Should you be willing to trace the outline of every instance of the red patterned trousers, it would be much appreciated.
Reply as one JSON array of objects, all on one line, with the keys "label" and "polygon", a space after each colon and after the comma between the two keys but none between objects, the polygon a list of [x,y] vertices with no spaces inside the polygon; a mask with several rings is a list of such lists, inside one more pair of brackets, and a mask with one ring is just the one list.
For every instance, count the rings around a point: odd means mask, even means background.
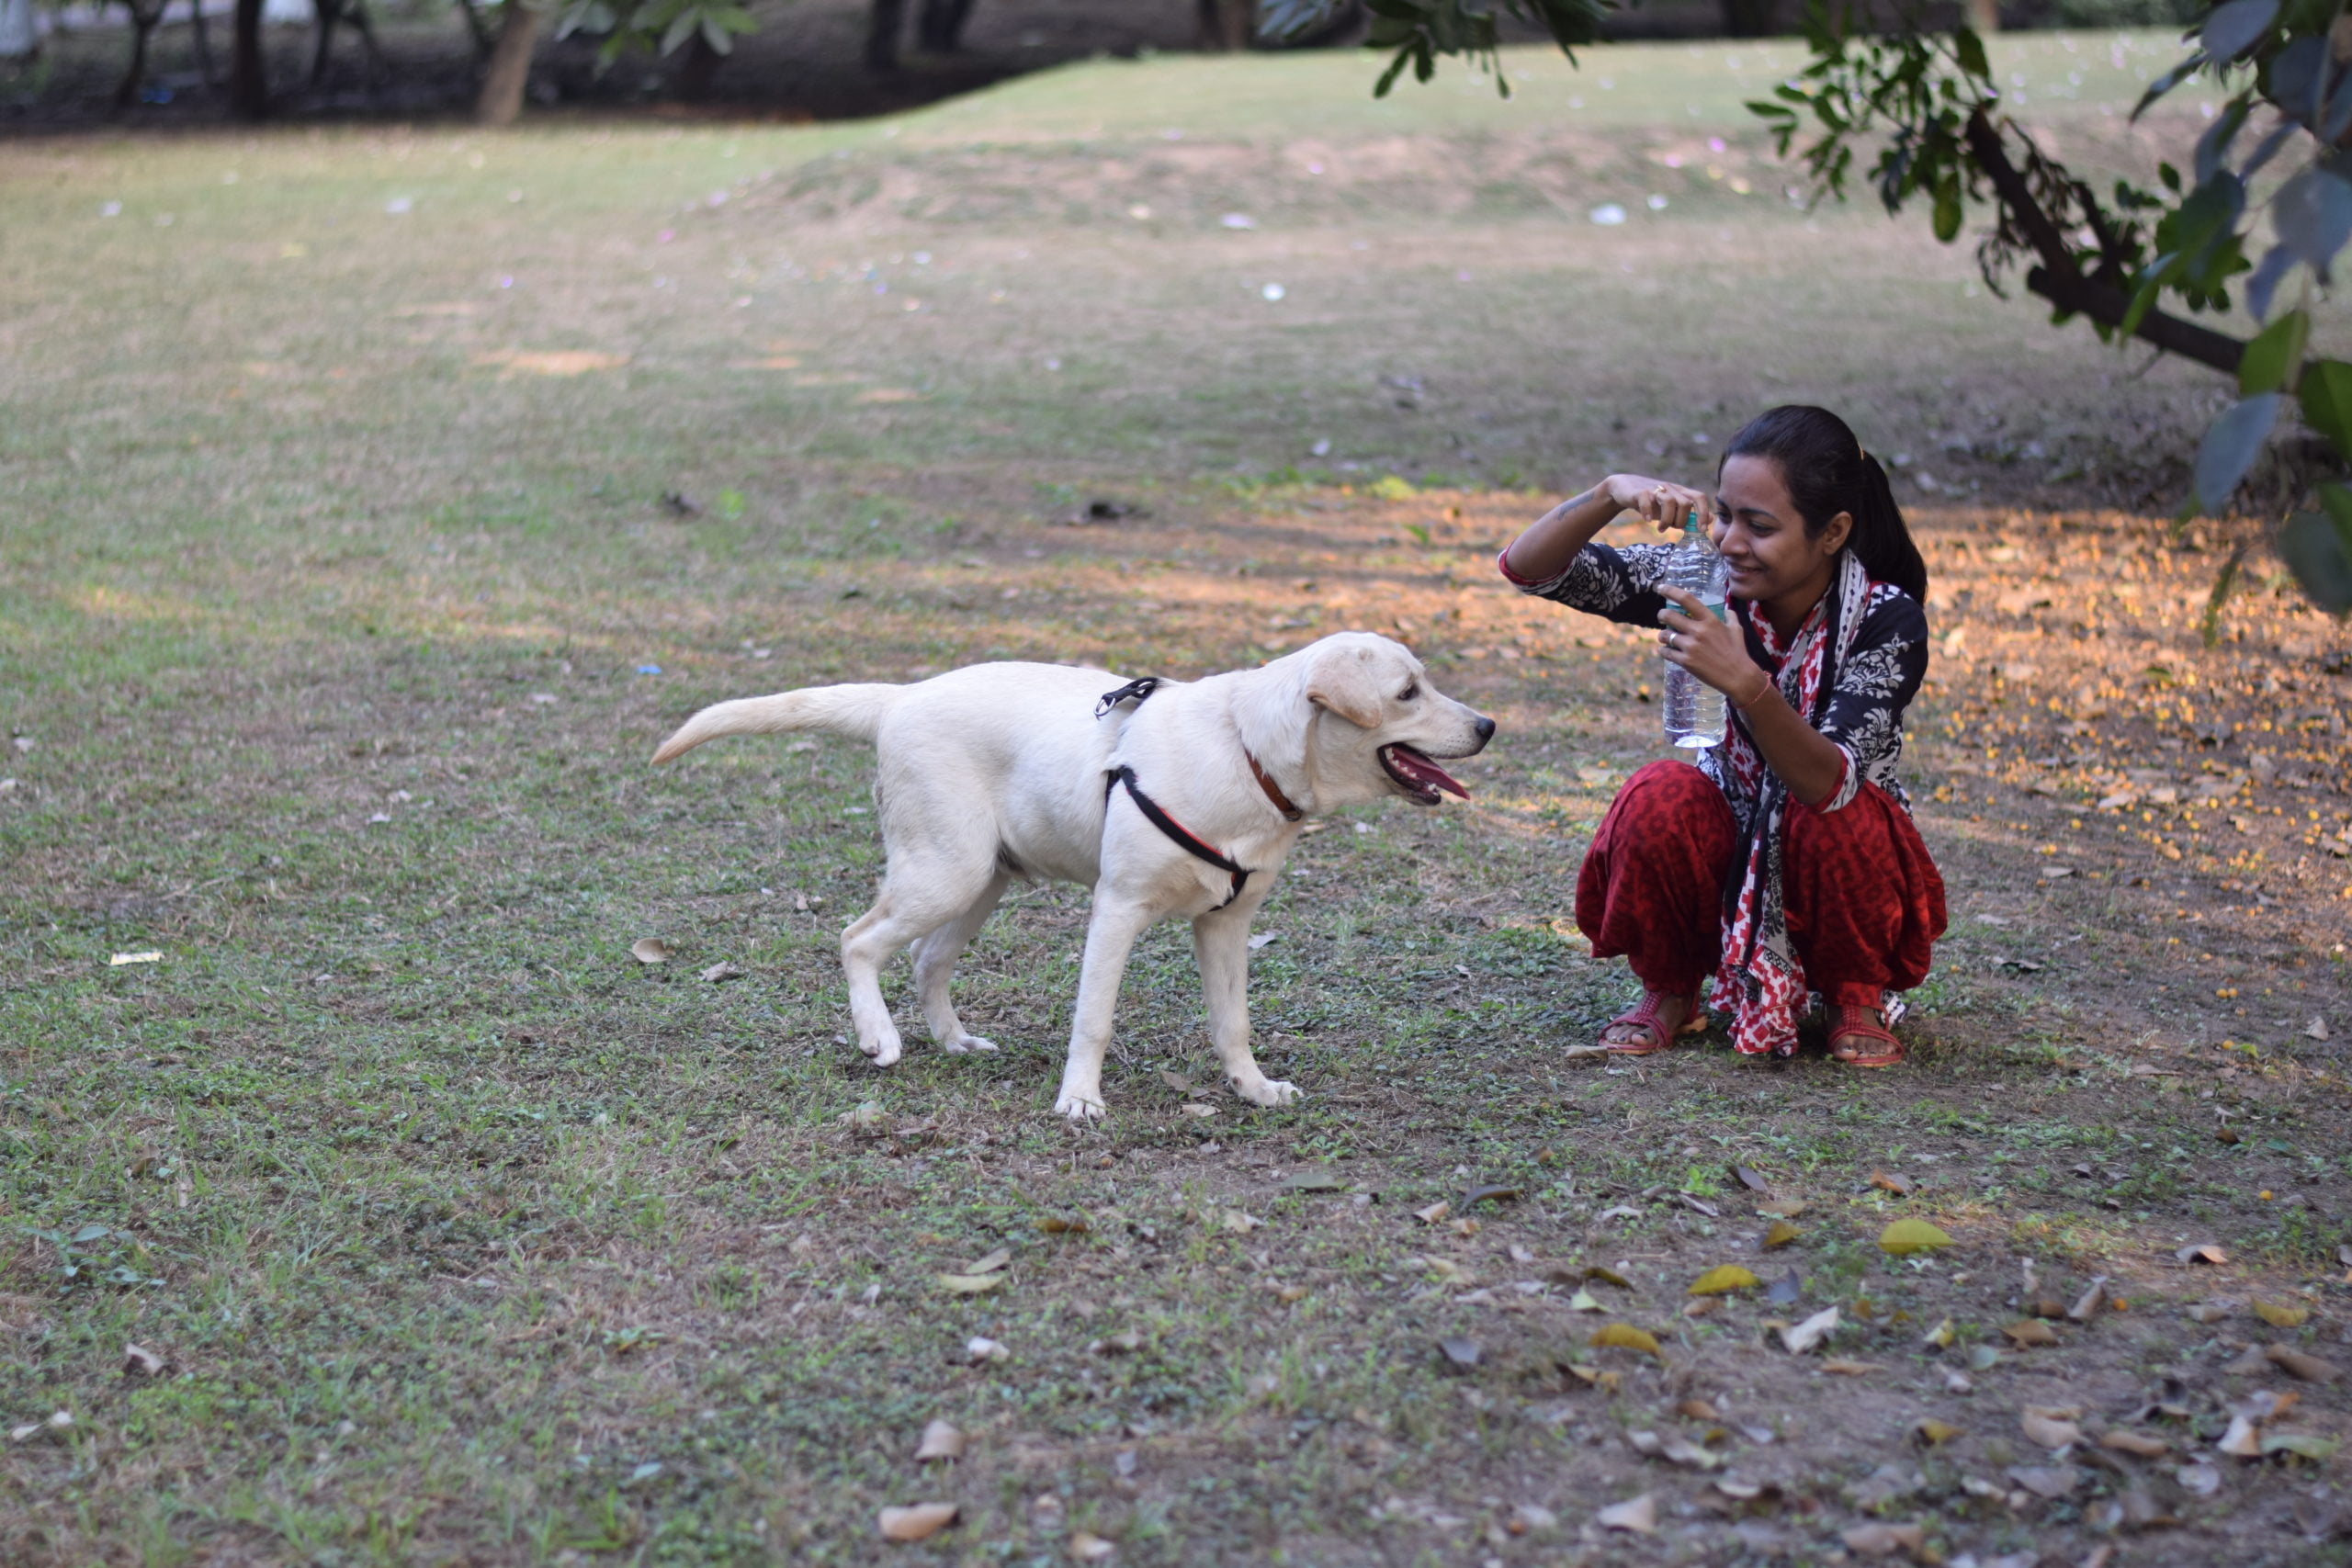
[{"label": "red patterned trousers", "polygon": [[[1701,991],[1720,963],[1723,890],[1740,849],[1735,818],[1720,790],[1696,766],[1663,760],[1642,768],[1619,789],[1580,867],[1576,918],[1597,957],[1625,956],[1646,989],[1683,997]],[[1909,816],[1878,786],[1867,784],[1844,808],[1826,814],[1792,800],[1787,808],[1782,893],[1787,928],[1810,987],[1831,1003],[1878,1008],[1883,992],[1908,990],[1926,977],[1933,942],[1946,928],[1945,891],[1939,874]]]}]

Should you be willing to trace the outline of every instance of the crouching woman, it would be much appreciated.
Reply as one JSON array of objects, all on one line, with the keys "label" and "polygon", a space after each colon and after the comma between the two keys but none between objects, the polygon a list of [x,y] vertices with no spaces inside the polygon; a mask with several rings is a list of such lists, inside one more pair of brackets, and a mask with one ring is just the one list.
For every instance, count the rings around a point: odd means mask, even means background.
[{"label": "crouching woman", "polygon": [[[1640,1002],[1608,1025],[1600,1043],[1613,1054],[1648,1055],[1706,1026],[1702,999],[1728,1016],[1732,1041],[1743,1054],[1790,1056],[1814,996],[1826,1007],[1831,1056],[1856,1068],[1899,1065],[1899,993],[1920,983],[1946,922],[1944,888],[1896,778],[1905,715],[1928,664],[1925,568],[1881,468],[1841,419],[1819,408],[1784,405],[1757,417],[1724,449],[1713,496],[1654,479],[1620,475],[1546,513],[1502,553],[1501,572],[1522,591],[1627,625],[1659,626],[1664,656],[1728,699],[1724,739],[1690,763],[1654,761],[1627,780],[1606,814],[1580,868],[1575,914],[1597,957],[1625,956],[1644,988]],[[1728,617],[1718,621],[1693,595],[1664,585],[1668,547],[1597,544],[1599,530],[1627,510],[1674,533],[1695,508],[1728,567]]]}]

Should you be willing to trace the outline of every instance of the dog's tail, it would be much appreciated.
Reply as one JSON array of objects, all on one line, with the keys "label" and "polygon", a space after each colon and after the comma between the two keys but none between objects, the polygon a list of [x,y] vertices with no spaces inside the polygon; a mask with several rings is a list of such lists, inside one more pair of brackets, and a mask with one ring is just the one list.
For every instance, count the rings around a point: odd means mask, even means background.
[{"label": "dog's tail", "polygon": [[731,735],[819,730],[872,742],[883,719],[907,687],[883,683],[854,683],[800,689],[769,695],[725,701],[702,709],[662,743],[650,761],[662,764],[712,739]]}]

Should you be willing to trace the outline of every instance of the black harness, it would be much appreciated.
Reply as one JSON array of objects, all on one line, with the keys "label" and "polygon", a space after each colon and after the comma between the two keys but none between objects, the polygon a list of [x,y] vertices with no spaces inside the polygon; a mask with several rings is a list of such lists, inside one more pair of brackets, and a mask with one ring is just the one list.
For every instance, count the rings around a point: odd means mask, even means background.
[{"label": "black harness", "polygon": [[[1123,764],[1106,773],[1105,797],[1122,785],[1143,816],[1166,837],[1196,858],[1230,874],[1230,891],[1216,909],[1227,907],[1242,894],[1250,871],[1189,831],[1141,788],[1132,767]],[[1163,682],[1160,677],[1143,677],[1102,696],[1094,714],[1099,720],[1125,702],[1143,702]]]}]

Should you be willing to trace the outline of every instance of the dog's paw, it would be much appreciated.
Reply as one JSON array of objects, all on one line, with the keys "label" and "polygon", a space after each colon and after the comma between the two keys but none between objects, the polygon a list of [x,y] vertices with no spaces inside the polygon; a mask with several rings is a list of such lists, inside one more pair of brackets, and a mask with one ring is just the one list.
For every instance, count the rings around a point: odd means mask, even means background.
[{"label": "dog's paw", "polygon": [[1065,1089],[1057,1100],[1055,1108],[1056,1113],[1076,1122],[1084,1122],[1101,1120],[1105,1115],[1105,1107],[1100,1099]]},{"label": "dog's paw", "polygon": [[1232,1087],[1238,1097],[1250,1103],[1264,1107],[1277,1107],[1293,1103],[1300,1098],[1301,1092],[1295,1085],[1287,1081],[1267,1079],[1261,1077],[1253,1085],[1232,1080]]},{"label": "dog's paw", "polygon": [[895,1032],[888,1035],[870,1041],[861,1038],[858,1043],[860,1050],[870,1058],[875,1066],[884,1068],[894,1065],[901,1058],[903,1047],[901,1039]]},{"label": "dog's paw", "polygon": [[965,1032],[944,1044],[942,1048],[946,1054],[956,1055],[970,1053],[997,1053],[999,1048],[994,1043],[983,1037]]}]

